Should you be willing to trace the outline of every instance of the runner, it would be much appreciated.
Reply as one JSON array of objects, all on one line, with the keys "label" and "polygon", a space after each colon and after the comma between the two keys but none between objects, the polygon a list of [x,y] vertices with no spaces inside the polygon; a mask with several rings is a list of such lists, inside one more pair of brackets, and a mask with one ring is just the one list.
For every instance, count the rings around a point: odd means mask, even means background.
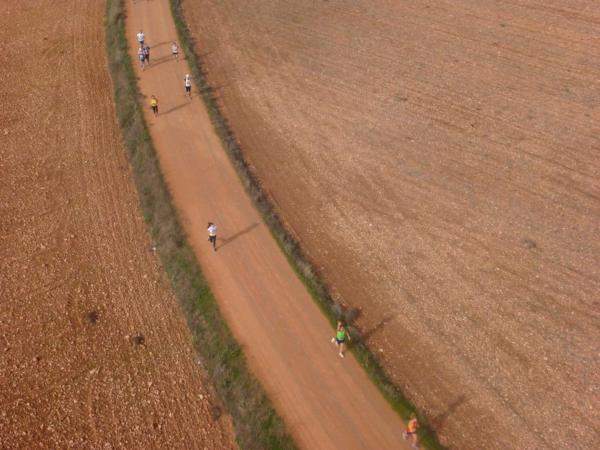
[{"label": "runner", "polygon": [[189,97],[190,99],[192,98],[191,93],[191,88],[192,84],[191,80],[191,76],[190,74],[186,74],[184,78],[184,84],[186,93]]},{"label": "runner", "polygon": [[217,227],[214,223],[210,222],[209,221],[207,230],[208,232],[208,241],[213,244],[212,245],[213,247],[213,251],[216,251],[216,239],[217,239],[216,235],[217,231]]},{"label": "runner", "polygon": [[405,440],[410,437],[412,441],[411,447],[418,450],[419,444],[418,440],[417,429],[419,426],[415,413],[411,413],[409,421],[407,425],[406,431],[403,432],[403,437]]},{"label": "runner", "polygon": [[337,345],[339,349],[339,356],[343,358],[344,356],[344,352],[346,347],[345,342],[346,338],[351,341],[350,335],[348,334],[346,329],[341,321],[338,321],[336,331],[336,335],[330,340]]},{"label": "runner", "polygon": [[176,42],[175,41],[172,43],[171,50],[173,55],[176,61],[178,61],[178,58],[179,48]]},{"label": "runner", "polygon": [[150,100],[150,104],[153,112],[156,117],[158,114],[158,102],[157,98],[153,95],[152,95]]},{"label": "runner", "polygon": [[137,40],[139,44],[140,47],[143,47],[145,38],[145,36],[142,30],[140,30],[137,34]]},{"label": "runner", "polygon": [[138,58],[140,62],[140,66],[142,71],[144,70],[145,62],[145,56],[143,47],[140,47],[138,50]]},{"label": "runner", "polygon": [[143,47],[143,52],[145,61],[149,66],[150,62],[150,47],[147,45]]}]

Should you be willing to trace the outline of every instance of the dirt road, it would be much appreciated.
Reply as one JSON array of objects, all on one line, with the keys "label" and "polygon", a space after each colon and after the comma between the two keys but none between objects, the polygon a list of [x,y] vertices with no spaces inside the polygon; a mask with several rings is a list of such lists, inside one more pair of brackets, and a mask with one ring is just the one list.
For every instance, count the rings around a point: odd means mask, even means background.
[{"label": "dirt road", "polygon": [[[152,64],[143,72],[139,71],[141,91],[147,96],[154,94],[159,100],[160,115],[155,118],[147,111],[151,131],[167,181],[187,232],[226,319],[244,348],[251,367],[260,380],[300,446],[307,449],[394,449],[405,448],[401,436],[403,424],[365,375],[351,355],[341,360],[330,341],[333,331],[294,274],[247,197],[216,135],[197,93],[191,101],[185,97],[183,78],[187,70],[185,61],[174,62],[170,55],[170,43],[176,36],[167,0],[155,0],[151,2],[129,2],[128,36],[135,58],[136,32],[143,28],[152,51]],[[216,253],[208,246],[206,228],[208,220],[216,223],[220,229]]]},{"label": "dirt road", "polygon": [[6,0],[0,8],[0,284],[0,449],[52,448],[188,448],[234,449],[231,431],[226,419],[214,420],[211,408],[218,406],[197,363],[188,328],[157,257],[153,254],[117,125],[104,46],[104,2],[72,0]]},{"label": "dirt road", "polygon": [[268,0],[231,0],[184,0],[185,16],[229,122],[249,163],[327,282],[337,301],[362,309],[358,324],[390,373],[419,407],[429,415],[443,442],[462,449],[563,449],[600,447],[600,381],[600,160],[600,11],[597,0],[440,0],[412,1],[386,0],[320,1]]}]

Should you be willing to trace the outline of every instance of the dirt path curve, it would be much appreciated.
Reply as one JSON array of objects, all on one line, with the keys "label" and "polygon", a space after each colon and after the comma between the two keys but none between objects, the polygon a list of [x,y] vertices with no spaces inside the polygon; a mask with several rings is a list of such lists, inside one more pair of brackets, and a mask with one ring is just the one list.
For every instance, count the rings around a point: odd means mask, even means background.
[{"label": "dirt path curve", "polygon": [[[167,0],[145,2],[129,0],[127,24],[132,56],[135,60],[137,30],[143,29],[151,49],[152,65],[143,72],[139,71],[141,92],[148,97],[153,94],[159,99],[160,115],[155,119],[148,110],[146,115],[166,179],[188,235],[225,317],[242,345],[252,367],[300,446],[309,449],[394,449],[405,448],[401,436],[402,422],[383,398],[351,355],[341,360],[330,341],[333,331],[292,270],[249,200],[214,131],[200,98],[195,95],[191,101],[184,96],[183,77],[188,69],[185,61],[176,62],[170,58],[170,44],[177,36]],[[216,254],[207,244],[206,225],[209,220],[219,225],[219,239]]]}]

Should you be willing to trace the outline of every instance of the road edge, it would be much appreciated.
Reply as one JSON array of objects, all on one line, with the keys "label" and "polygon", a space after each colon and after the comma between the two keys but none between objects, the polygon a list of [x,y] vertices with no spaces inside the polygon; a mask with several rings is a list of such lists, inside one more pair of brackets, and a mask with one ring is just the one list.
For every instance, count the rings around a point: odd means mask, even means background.
[{"label": "road edge", "polygon": [[[246,191],[265,222],[275,240],[293,269],[333,328],[337,320],[343,319],[347,322],[352,322],[351,318],[356,315],[356,311],[334,301],[325,284],[319,277],[318,272],[303,251],[300,244],[284,221],[277,213],[270,197],[264,190],[258,177],[254,174],[250,164],[245,160],[243,152],[227,119],[221,109],[207,78],[202,59],[194,49],[194,40],[188,27],[183,10],[182,0],[169,0],[171,10],[179,39],[180,47],[183,51],[190,66],[196,86],[203,99],[206,109],[217,134],[223,145]],[[424,413],[418,410],[407,398],[400,387],[392,382],[375,353],[370,351],[357,328],[350,326],[353,343],[349,349],[388,402],[403,420],[407,421],[412,413],[417,414],[420,424],[419,435],[421,446],[431,450],[447,450],[442,445]]]},{"label": "road edge", "polygon": [[295,444],[257,379],[251,374],[242,350],[222,317],[195,256],[188,243],[162,175],[154,147],[142,111],[140,101],[141,96],[129,54],[125,31],[125,9],[124,0],[107,0],[105,12],[105,42],[108,59],[117,119],[121,133],[121,139],[127,151],[127,157],[132,169],[141,207],[154,247],[169,278],[173,291],[180,304],[193,337],[194,348],[208,374],[209,378],[228,414],[232,417],[237,444],[243,449],[296,449]]}]

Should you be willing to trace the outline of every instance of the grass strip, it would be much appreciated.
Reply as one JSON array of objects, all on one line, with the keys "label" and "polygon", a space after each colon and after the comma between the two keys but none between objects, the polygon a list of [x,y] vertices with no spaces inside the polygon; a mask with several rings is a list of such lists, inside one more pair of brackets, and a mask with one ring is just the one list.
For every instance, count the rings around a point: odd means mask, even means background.
[{"label": "grass strip", "polygon": [[107,0],[105,21],[106,43],[115,99],[117,115],[129,161],[132,166],[144,216],[157,250],[177,298],[185,313],[188,325],[193,335],[195,349],[198,353],[221,400],[233,420],[237,444],[244,449],[296,449],[295,445],[259,383],[250,373],[241,349],[221,316],[216,302],[201,272],[193,251],[187,243],[184,231],[180,225],[167,188],[164,182],[147,125],[144,119],[140,103],[141,97],[128,51],[125,29],[124,0]]},{"label": "grass strip", "polygon": [[[240,178],[255,206],[261,214],[275,240],[283,251],[295,272],[332,325],[341,319],[351,323],[351,317],[357,313],[352,310],[345,310],[343,306],[334,302],[325,285],[320,279],[316,270],[302,251],[300,245],[288,230],[276,211],[268,197],[264,192],[258,179],[243,156],[242,150],[226,118],[219,108],[217,99],[207,79],[202,60],[196,51],[191,33],[186,23],[183,8],[183,0],[170,0],[171,9],[175,22],[180,44],[187,58],[197,87],[203,99],[214,127]],[[357,328],[349,327],[353,341],[350,350],[396,412],[406,421],[413,412],[417,414],[420,423],[419,436],[422,446],[432,450],[444,450],[426,417],[407,399],[398,386],[393,383],[374,353],[370,351]]]}]

